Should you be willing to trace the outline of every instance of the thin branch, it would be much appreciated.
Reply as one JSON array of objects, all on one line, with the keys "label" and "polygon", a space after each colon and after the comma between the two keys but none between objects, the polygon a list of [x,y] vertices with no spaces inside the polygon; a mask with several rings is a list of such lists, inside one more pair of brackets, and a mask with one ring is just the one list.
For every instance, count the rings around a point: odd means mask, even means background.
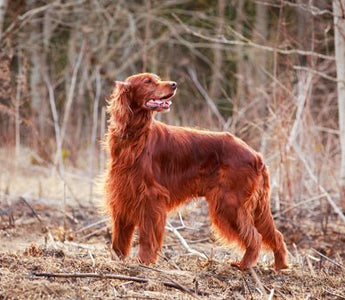
[{"label": "thin branch", "polygon": [[344,270],[345,270],[345,266],[336,262],[323,254],[315,249],[314,248],[310,248],[319,255],[335,265],[343,269]]},{"label": "thin branch", "polygon": [[258,287],[258,289],[261,293],[264,299],[268,299],[268,296],[266,292],[263,284],[256,273],[253,268],[250,268],[250,272],[252,276]]},{"label": "thin branch", "polygon": [[167,275],[165,271],[151,267],[143,265],[140,264],[139,266],[143,268],[144,268],[160,273],[164,274],[165,277],[172,282],[177,285],[182,289],[193,297],[200,299],[200,298],[195,295],[195,291],[188,288],[184,286],[178,282],[172,279],[168,276]]},{"label": "thin branch", "polygon": [[312,86],[312,79],[313,77],[311,73],[307,73],[307,74],[303,72],[303,73],[300,74],[297,86],[297,92],[296,103],[297,107],[296,116],[292,127],[290,131],[290,132],[286,146],[286,151],[290,151],[289,150],[291,146],[294,142],[297,136],[300,125],[301,124],[302,116],[304,109],[309,93],[310,90]]},{"label": "thin branch", "polygon": [[15,146],[16,162],[17,162],[19,157],[20,151],[20,123],[21,125],[20,114],[21,95],[23,76],[23,70],[20,51],[19,49],[18,58],[18,65],[17,86],[16,92],[15,111]]},{"label": "thin branch", "polygon": [[333,82],[344,82],[344,80],[337,79],[336,77],[333,77],[321,72],[317,71],[313,69],[301,66],[294,66],[293,69],[298,70],[303,70],[312,73],[321,77],[325,79],[329,80]]},{"label": "thin branch", "polygon": [[222,125],[224,127],[226,123],[225,119],[223,117],[219,111],[217,107],[206,91],[203,87],[198,80],[195,70],[191,68],[188,68],[188,72],[193,82],[203,97],[213,113],[218,119],[219,121]]},{"label": "thin branch", "polygon": [[102,224],[108,221],[108,218],[106,218],[101,220],[100,220],[94,223],[88,225],[75,231],[75,233],[78,233],[83,231],[87,229],[89,229],[96,226],[100,224]]},{"label": "thin branch", "polygon": [[296,144],[291,145],[303,163],[310,177],[319,188],[324,195],[325,193],[325,196],[329,203],[340,218],[344,223],[345,225],[345,217],[343,213],[333,200],[332,198],[323,186],[319,183],[317,178],[315,174],[312,171],[306,160],[302,154],[302,152]]},{"label": "thin branch", "polygon": [[100,72],[100,67],[98,64],[96,67],[95,79],[96,83],[96,91],[94,100],[93,113],[92,132],[91,137],[90,164],[90,170],[89,177],[90,175],[89,188],[89,203],[93,205],[93,189],[94,181],[93,183],[94,171],[94,156],[96,144],[97,135],[98,119],[98,111],[101,94],[101,90],[102,86]]},{"label": "thin branch", "polygon": [[58,148],[55,159],[55,164],[58,159],[58,153],[61,153],[61,149],[64,139],[66,133],[67,125],[69,118],[73,100],[74,96],[74,92],[76,84],[77,76],[78,71],[80,67],[84,53],[85,45],[85,41],[83,40],[78,57],[73,70],[70,88],[68,94],[67,101],[64,113],[64,116],[61,127],[61,136],[59,142]]},{"label": "thin branch", "polygon": [[204,254],[196,250],[191,248],[183,237],[176,228],[175,229],[169,221],[167,221],[168,226],[166,226],[166,229],[173,232],[175,235],[180,241],[182,245],[189,253],[197,255],[205,259],[207,259],[207,256]]},{"label": "thin branch", "polygon": [[288,1],[280,0],[280,2],[279,4],[275,4],[271,2],[263,1],[255,1],[255,3],[258,3],[262,5],[266,5],[272,7],[279,8],[281,5],[282,4],[287,6],[294,7],[298,8],[310,13],[314,16],[318,16],[325,15],[333,16],[334,15],[331,10],[323,9],[322,10],[319,8],[310,4],[312,2],[310,1],[309,0],[307,5],[299,4]]},{"label": "thin branch", "polygon": [[[31,274],[38,277],[57,278],[90,278],[107,279],[111,279],[128,281],[132,281],[142,283],[148,283],[150,280],[146,278],[137,277],[115,274],[110,274],[88,273],[47,273],[49,272],[43,273],[37,273],[35,272]],[[163,281],[163,285],[167,287],[174,288],[181,291],[186,292],[186,290],[180,286],[180,285],[173,282]],[[188,288],[186,288],[188,292],[195,293],[194,289]],[[199,290],[198,294],[201,295],[208,295],[207,293],[201,292]]]},{"label": "thin branch", "polygon": [[[284,55],[294,55],[296,54],[306,56],[312,56],[317,57],[323,59],[331,60],[335,60],[334,56],[325,55],[320,53],[318,53],[311,51],[307,51],[296,49],[284,49],[257,44],[250,40],[242,36],[243,40],[242,41],[238,40],[229,40],[224,37],[220,39],[221,38],[216,38],[205,35],[199,32],[194,31],[179,19],[175,13],[171,15],[178,21],[180,25],[184,27],[187,32],[199,38],[209,41],[213,43],[218,43],[228,45],[236,45],[252,47],[266,51],[278,53]],[[238,32],[237,35],[241,35]]]},{"label": "thin branch", "polygon": [[316,202],[314,201],[322,198],[327,196],[323,193],[314,197],[312,197],[306,200],[299,202],[292,206],[282,211],[277,212],[279,213],[274,214],[274,218],[277,218],[278,216],[282,216],[286,214],[288,212],[298,207],[306,204],[312,202]]},{"label": "thin branch", "polygon": [[2,41],[4,40],[12,33],[19,30],[26,24],[35,16],[51,8],[58,9],[64,8],[68,8],[72,6],[80,6],[86,0],[80,0],[73,2],[65,3],[61,3],[61,1],[59,0],[54,1],[54,2],[34,8],[25,12],[25,13],[17,17],[15,21],[11,23],[11,25],[4,31]]},{"label": "thin branch", "polygon": [[64,168],[61,153],[61,147],[58,146],[61,145],[61,138],[60,129],[57,110],[55,101],[54,90],[47,73],[46,73],[42,75],[48,89],[49,101],[52,115],[53,119],[55,134],[57,150],[57,155],[58,169],[63,175],[64,173]]},{"label": "thin branch", "polygon": [[48,227],[45,223],[40,217],[37,213],[36,211],[25,198],[25,196],[23,195],[18,198],[30,209],[34,216],[35,216],[42,226],[47,233],[50,240],[55,250],[57,247],[53,237],[51,233],[51,232]]}]

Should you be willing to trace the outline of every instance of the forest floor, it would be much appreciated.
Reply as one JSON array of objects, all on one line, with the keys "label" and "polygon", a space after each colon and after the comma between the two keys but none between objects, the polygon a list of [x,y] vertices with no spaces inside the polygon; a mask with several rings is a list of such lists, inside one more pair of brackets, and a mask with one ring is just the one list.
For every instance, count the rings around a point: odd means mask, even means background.
[{"label": "forest floor", "polygon": [[[149,267],[141,265],[130,259],[124,262],[118,260],[110,254],[109,220],[98,211],[96,203],[92,205],[88,200],[89,180],[79,171],[73,170],[66,174],[64,182],[48,169],[21,162],[20,167],[14,168],[7,156],[1,154],[0,167],[0,299],[195,299],[345,299],[345,225],[334,215],[330,214],[327,225],[316,217],[306,218],[296,214],[276,220],[277,227],[284,233],[289,252],[290,269],[276,272],[272,269],[273,260],[271,254],[263,252],[259,259],[257,266],[248,271],[242,272],[230,266],[231,261],[240,259],[242,254],[234,247],[226,247],[217,242],[210,227],[205,201],[193,202],[180,209],[181,217],[175,212],[169,216],[170,225],[175,228],[189,246],[206,257],[189,253],[176,232],[167,229],[163,247],[157,263]],[[137,236],[135,236],[131,254],[132,259],[137,251]],[[96,190],[94,194],[94,202],[101,198],[101,192]]]}]

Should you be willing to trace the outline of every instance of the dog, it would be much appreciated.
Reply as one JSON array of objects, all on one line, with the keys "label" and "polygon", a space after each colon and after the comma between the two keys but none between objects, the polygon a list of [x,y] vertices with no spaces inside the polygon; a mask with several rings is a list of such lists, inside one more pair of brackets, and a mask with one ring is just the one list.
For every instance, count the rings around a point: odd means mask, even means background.
[{"label": "dog", "polygon": [[173,97],[177,90],[177,83],[172,81],[163,81],[156,74],[142,73],[127,78],[124,82],[117,81],[116,86],[108,101],[107,111],[110,115],[106,137],[106,143],[109,154],[105,184],[105,204],[112,221],[112,248],[121,260],[128,256],[134,231],[138,226],[139,242],[139,249],[137,258],[141,263],[148,264],[155,262],[162,245],[166,219],[168,212],[191,199],[205,197],[209,207],[209,215],[214,226],[225,239],[236,242],[246,251],[240,262],[233,262],[232,265],[242,270],[252,267],[256,264],[262,243],[273,250],[276,270],[288,268],[286,248],[282,234],[276,229],[270,209],[270,196],[269,173],[261,155],[248,146],[245,142],[227,132],[214,132],[167,125],[152,118],[155,112],[166,112],[170,110]]}]

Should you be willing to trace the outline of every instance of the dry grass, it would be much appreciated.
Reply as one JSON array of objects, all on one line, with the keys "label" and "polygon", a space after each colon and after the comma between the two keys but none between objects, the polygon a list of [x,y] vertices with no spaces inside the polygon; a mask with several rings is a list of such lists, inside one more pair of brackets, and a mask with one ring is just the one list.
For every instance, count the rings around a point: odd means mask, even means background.
[{"label": "dry grass", "polygon": [[[240,258],[241,254],[220,245],[214,240],[207,215],[207,208],[204,202],[192,203],[181,211],[185,225],[179,231],[186,240],[190,247],[206,255],[207,259],[188,254],[174,234],[167,230],[164,245],[157,263],[149,268],[142,266],[132,260],[121,262],[111,258],[109,247],[110,236],[106,221],[95,209],[81,199],[87,199],[88,185],[87,178],[69,173],[65,180],[85,207],[81,208],[68,192],[66,199],[67,204],[64,208],[64,183],[48,169],[40,167],[33,167],[22,158],[21,167],[15,170],[10,161],[1,157],[0,229],[0,299],[66,299],[70,298],[89,299],[93,298],[106,299],[122,298],[129,299],[258,299],[266,298],[291,299],[343,299],[345,294],[345,227],[334,215],[330,216],[327,229],[321,231],[321,221],[299,217],[298,223],[293,223],[291,218],[277,220],[277,225],[285,235],[290,253],[291,268],[287,271],[276,273],[271,269],[272,258],[270,254],[262,254],[258,264],[252,271],[240,272],[230,266],[230,261]],[[130,280],[108,279],[104,277],[92,278],[85,275],[89,273],[103,275],[125,275],[149,280],[140,283]],[[85,274],[80,278],[61,278],[36,276],[37,273]],[[169,218],[174,227],[182,225],[176,213]],[[137,249],[137,241],[135,237],[131,257],[134,257]],[[164,282],[174,283],[175,287],[165,287]],[[26,194],[27,203],[18,196]],[[95,199],[99,199],[101,195],[95,195]]]}]

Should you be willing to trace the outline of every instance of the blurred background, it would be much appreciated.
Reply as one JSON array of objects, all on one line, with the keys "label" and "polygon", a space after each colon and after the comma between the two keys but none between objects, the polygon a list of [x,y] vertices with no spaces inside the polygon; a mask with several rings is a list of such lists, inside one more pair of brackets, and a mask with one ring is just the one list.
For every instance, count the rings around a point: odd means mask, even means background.
[{"label": "blurred background", "polygon": [[[326,231],[329,218],[344,218],[345,201],[341,191],[345,184],[344,136],[344,113],[345,98],[338,97],[337,85],[344,87],[344,32],[337,33],[345,24],[333,25],[343,14],[340,0],[285,0],[212,0],[166,0],[122,0],[115,1],[99,0],[40,1],[36,0],[0,0],[0,38],[1,42],[0,65],[0,185],[3,194],[22,194],[29,190],[40,198],[51,189],[45,197],[58,198],[64,189],[53,190],[58,184],[48,180],[54,175],[67,184],[71,193],[84,203],[100,196],[94,186],[98,176],[103,173],[107,157],[102,144],[107,125],[106,102],[116,80],[124,80],[127,76],[141,72],[154,72],[164,79],[178,82],[179,89],[172,108],[168,114],[157,114],[156,118],[169,124],[229,131],[241,138],[263,155],[271,173],[272,197],[272,210],[276,218],[286,221],[285,226],[307,216],[318,228]],[[82,180],[82,184],[69,184],[68,176]],[[34,176],[41,176],[38,183],[33,181]]]}]

